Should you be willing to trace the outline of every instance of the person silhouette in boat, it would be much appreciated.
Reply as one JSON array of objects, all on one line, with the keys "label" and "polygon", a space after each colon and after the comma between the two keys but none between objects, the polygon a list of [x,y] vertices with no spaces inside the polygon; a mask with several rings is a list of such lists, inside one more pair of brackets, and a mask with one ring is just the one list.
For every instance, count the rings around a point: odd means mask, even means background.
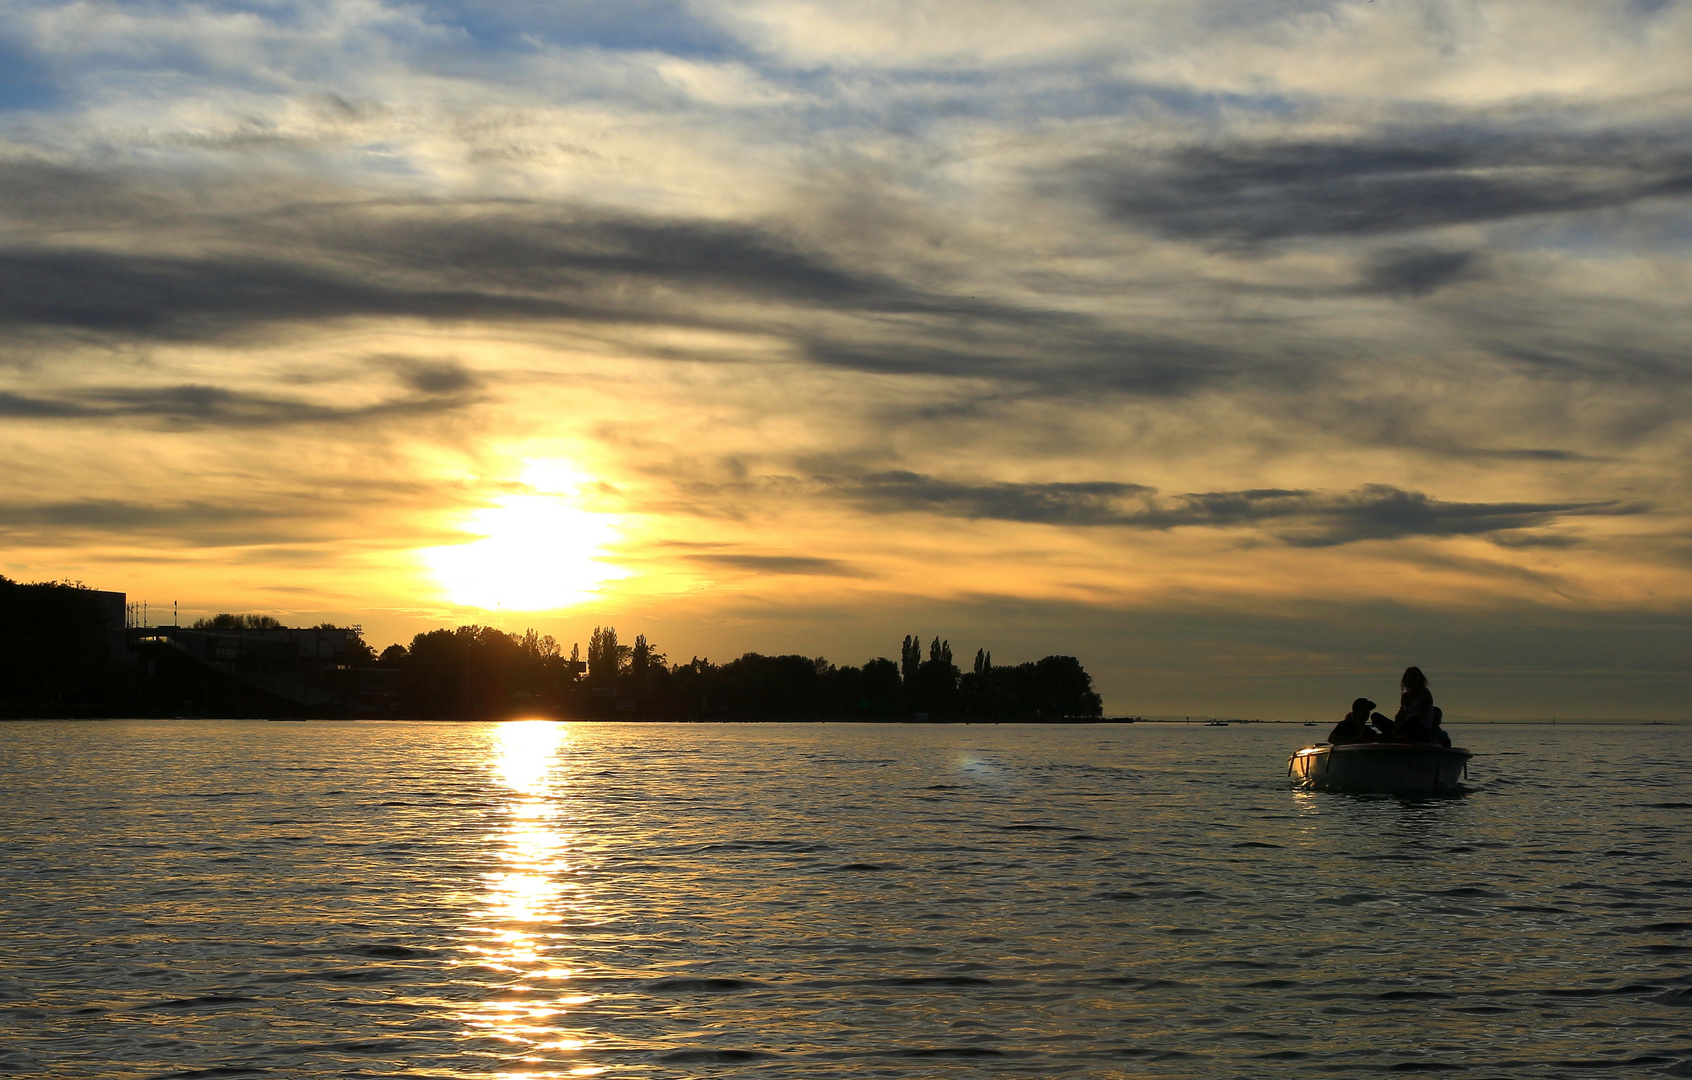
[{"label": "person silhouette in boat", "polygon": [[1376,703],[1361,697],[1354,700],[1351,711],[1331,730],[1327,738],[1328,743],[1335,744],[1375,741],[1377,737],[1377,731],[1370,725],[1371,713]]},{"label": "person silhouette in boat", "polygon": [[1391,724],[1390,731],[1384,733],[1392,741],[1403,743],[1437,743],[1442,741],[1440,727],[1442,712],[1435,707],[1426,677],[1419,667],[1411,666],[1406,669],[1401,679],[1401,705]]}]

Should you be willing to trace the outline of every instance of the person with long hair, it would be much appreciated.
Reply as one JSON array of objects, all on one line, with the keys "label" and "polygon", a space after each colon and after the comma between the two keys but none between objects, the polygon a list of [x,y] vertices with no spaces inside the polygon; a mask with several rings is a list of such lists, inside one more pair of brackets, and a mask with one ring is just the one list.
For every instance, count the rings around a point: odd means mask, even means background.
[{"label": "person with long hair", "polygon": [[1427,679],[1419,667],[1411,666],[1406,669],[1401,679],[1401,704],[1393,720],[1392,736],[1396,741],[1416,743],[1432,742],[1436,740],[1437,713]]}]

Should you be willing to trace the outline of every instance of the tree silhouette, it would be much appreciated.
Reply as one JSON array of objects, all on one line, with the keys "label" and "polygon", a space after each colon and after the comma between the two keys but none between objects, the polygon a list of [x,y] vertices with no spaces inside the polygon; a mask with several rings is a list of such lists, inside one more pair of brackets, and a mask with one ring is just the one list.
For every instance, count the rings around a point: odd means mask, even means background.
[{"label": "tree silhouette", "polygon": [[530,633],[518,638],[491,627],[464,626],[417,635],[403,659],[398,686],[402,706],[409,715],[453,717],[492,717],[572,711],[579,707],[571,695],[574,682],[559,656],[556,642]]},{"label": "tree silhouette", "polygon": [[903,713],[901,698],[902,680],[898,667],[890,659],[879,657],[866,663],[856,677],[854,691],[847,699],[856,705],[851,711],[856,714],[871,717],[891,717]]},{"label": "tree silhouette", "polygon": [[632,651],[632,647],[620,645],[615,627],[608,626],[603,628],[596,627],[590,637],[587,662],[590,682],[602,687],[614,685],[617,678],[626,667]]},{"label": "tree silhouette", "polygon": [[637,679],[644,678],[653,670],[662,667],[666,658],[664,654],[653,648],[643,634],[637,636],[635,644],[630,651],[629,664],[629,673]]},{"label": "tree silhouette", "polygon": [[[209,618],[200,618],[189,628],[196,631],[229,632],[252,630],[285,629],[285,624],[270,615],[249,614],[219,613]],[[340,629],[326,624],[319,629]]]},{"label": "tree silhouette", "polygon": [[913,713],[924,714],[932,719],[951,718],[960,714],[958,672],[952,662],[952,653],[948,643],[935,636],[929,648],[929,659],[919,664],[915,672],[906,682],[906,697],[908,706]]},{"label": "tree silhouette", "polygon": [[920,637],[913,635],[907,635],[902,642],[899,667],[901,679],[908,683],[913,680],[922,662]]}]

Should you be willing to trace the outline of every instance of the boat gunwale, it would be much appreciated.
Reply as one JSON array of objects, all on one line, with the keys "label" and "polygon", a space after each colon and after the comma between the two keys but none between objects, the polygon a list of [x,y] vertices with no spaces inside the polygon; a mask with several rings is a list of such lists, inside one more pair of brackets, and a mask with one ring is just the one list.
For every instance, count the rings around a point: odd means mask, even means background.
[{"label": "boat gunwale", "polygon": [[1471,758],[1475,755],[1464,747],[1451,747],[1422,743],[1357,742],[1336,744],[1324,743],[1303,747],[1293,752],[1293,757],[1309,756],[1322,753],[1384,751],[1414,751],[1456,755],[1465,758]]}]

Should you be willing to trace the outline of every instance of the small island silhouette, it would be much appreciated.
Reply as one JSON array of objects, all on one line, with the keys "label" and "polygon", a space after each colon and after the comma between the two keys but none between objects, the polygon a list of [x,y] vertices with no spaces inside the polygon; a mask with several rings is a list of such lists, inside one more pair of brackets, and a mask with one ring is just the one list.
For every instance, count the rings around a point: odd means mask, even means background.
[{"label": "small island silhouette", "polygon": [[584,658],[578,644],[565,651],[553,637],[471,625],[417,634],[410,643],[372,650],[358,626],[289,627],[270,615],[223,613],[185,627],[145,625],[120,593],[98,591],[74,582],[22,584],[0,577],[0,717],[200,716],[204,717],[490,719],[529,716],[583,719],[730,721],[819,720],[964,722],[1089,720],[1102,717],[1102,701],[1077,657],[1058,655],[1012,665],[995,665],[986,649],[977,650],[970,670],[959,670],[949,642],[935,636],[925,650],[919,635],[904,636],[898,661],[878,656],[858,666],[838,666],[819,656],[745,654],[721,664],[698,656],[674,663],[642,634],[626,645],[614,626],[594,628]]}]

